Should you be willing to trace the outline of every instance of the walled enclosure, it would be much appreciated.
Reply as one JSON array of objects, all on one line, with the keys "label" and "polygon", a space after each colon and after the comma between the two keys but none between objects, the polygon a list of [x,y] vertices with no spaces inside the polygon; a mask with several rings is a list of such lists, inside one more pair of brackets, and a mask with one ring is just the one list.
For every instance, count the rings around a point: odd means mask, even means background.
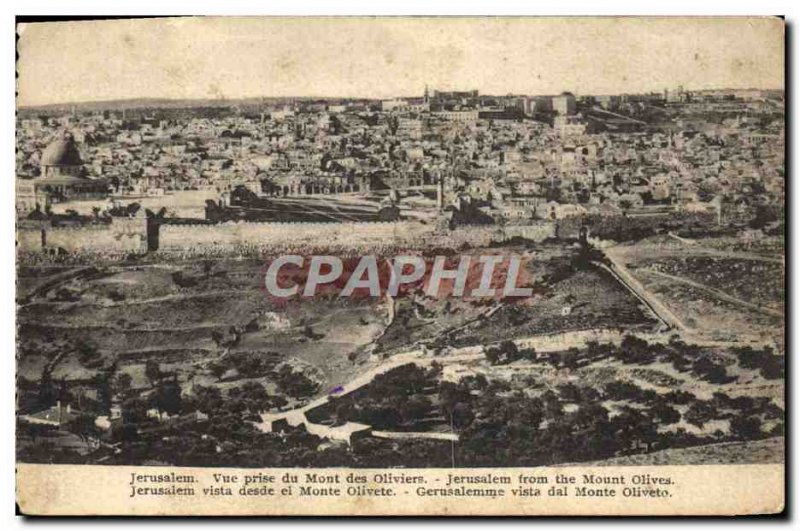
[{"label": "walled enclosure", "polygon": [[17,232],[18,250],[25,252],[37,252],[60,248],[68,252],[94,251],[138,253],[158,250],[163,253],[199,251],[205,248],[231,252],[248,248],[262,249],[271,246],[297,246],[306,248],[396,246],[410,249],[479,247],[517,237],[540,241],[555,235],[555,226],[549,222],[541,222],[535,225],[502,227],[486,225],[457,227],[453,230],[437,230],[435,225],[410,221],[337,223],[229,222],[214,224],[151,224],[151,233],[148,239],[148,220],[144,218],[113,218],[111,222],[61,227],[45,222],[20,222]]}]

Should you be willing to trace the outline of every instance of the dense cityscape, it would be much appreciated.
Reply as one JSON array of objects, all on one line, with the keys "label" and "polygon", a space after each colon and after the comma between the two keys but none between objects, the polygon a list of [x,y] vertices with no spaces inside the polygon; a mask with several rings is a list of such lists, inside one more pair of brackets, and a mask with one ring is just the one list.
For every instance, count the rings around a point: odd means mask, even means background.
[{"label": "dense cityscape", "polygon": [[[17,143],[18,209],[24,215],[36,207],[64,212],[55,205],[71,199],[123,200],[202,190],[211,198],[243,201],[249,196],[232,192],[249,192],[262,198],[412,189],[444,183],[443,210],[465,214],[468,222],[520,222],[588,215],[652,214],[667,211],[709,211],[721,204],[734,207],[779,206],[783,205],[783,93],[760,91],[706,91],[694,94],[679,88],[651,94],[575,98],[570,92],[551,97],[483,96],[476,91],[443,92],[426,90],[423,97],[379,101],[299,101],[250,102],[195,108],[139,107],[117,110],[60,113],[50,109],[21,110]],[[47,166],[63,167],[56,155],[85,158],[74,182],[63,176],[54,177],[51,184],[42,172]],[[44,149],[59,135],[71,137],[70,146],[54,145],[49,153]],[[294,217],[273,211],[257,218],[265,220]],[[190,218],[177,207],[169,216]]]}]

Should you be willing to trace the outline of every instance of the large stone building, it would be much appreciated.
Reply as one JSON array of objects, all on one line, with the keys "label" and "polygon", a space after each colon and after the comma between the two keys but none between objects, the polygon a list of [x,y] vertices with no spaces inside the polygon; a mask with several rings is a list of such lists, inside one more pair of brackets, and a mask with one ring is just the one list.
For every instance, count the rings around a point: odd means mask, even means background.
[{"label": "large stone building", "polygon": [[576,112],[576,97],[571,93],[565,92],[560,95],[553,97],[552,104],[554,111],[560,115],[574,115]]},{"label": "large stone building", "polygon": [[17,209],[29,211],[44,207],[48,204],[78,199],[101,199],[108,196],[108,182],[104,179],[96,179],[85,176],[82,158],[71,134],[62,134],[47,146],[42,154],[40,162],[40,176],[32,181],[19,181],[17,185]]}]

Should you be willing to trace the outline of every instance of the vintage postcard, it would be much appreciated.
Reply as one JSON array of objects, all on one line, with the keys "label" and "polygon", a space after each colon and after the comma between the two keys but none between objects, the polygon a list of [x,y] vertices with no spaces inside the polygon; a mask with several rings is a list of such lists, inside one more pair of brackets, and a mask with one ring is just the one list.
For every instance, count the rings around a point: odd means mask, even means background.
[{"label": "vintage postcard", "polygon": [[19,23],[17,27],[16,208],[17,305],[16,408],[17,504],[27,515],[716,515],[775,514],[784,510],[785,418],[785,149],[784,20],[770,17],[622,18],[430,17],[188,17]]}]

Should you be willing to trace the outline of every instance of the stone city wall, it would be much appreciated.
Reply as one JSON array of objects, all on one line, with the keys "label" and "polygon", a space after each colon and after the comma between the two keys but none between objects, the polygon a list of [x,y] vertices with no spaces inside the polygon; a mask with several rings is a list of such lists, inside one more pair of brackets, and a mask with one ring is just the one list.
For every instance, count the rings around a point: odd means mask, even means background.
[{"label": "stone city wall", "polygon": [[[452,230],[438,230],[434,224],[425,224],[414,221],[386,222],[325,223],[283,222],[231,222],[215,224],[162,224],[154,229],[159,233],[151,242],[158,242],[158,251],[164,253],[189,253],[211,251],[220,253],[267,249],[274,246],[314,249],[322,248],[401,247],[412,249],[455,249],[482,247],[518,236],[538,241],[554,235],[554,225],[550,223],[522,226],[503,227],[488,225],[460,226]],[[113,218],[112,223],[57,227],[47,222],[21,223],[17,230],[18,249],[24,252],[35,252],[59,248],[71,253],[85,251],[144,253],[155,250],[155,244],[148,250],[147,220],[143,218]],[[42,230],[45,242],[42,247]]]},{"label": "stone city wall", "polygon": [[42,223],[20,224],[17,229],[17,239],[18,249],[23,252],[39,252],[54,249],[62,249],[67,252],[109,252],[142,253],[147,252],[146,218],[115,218],[110,224],[88,224],[77,226],[54,226],[46,222]]},{"label": "stone city wall", "polygon": [[516,237],[522,238],[538,242],[550,238],[556,237],[556,225],[552,222],[539,222],[539,223],[528,225],[516,225],[503,227],[503,232],[505,239],[510,239]]},{"label": "stone city wall", "polygon": [[307,248],[368,245],[403,245],[416,241],[423,241],[426,234],[432,232],[433,226],[410,222],[323,223],[226,222],[214,225],[161,225],[159,236],[159,250],[167,252],[208,248],[237,249],[249,247],[258,248],[273,245],[308,247]]}]

